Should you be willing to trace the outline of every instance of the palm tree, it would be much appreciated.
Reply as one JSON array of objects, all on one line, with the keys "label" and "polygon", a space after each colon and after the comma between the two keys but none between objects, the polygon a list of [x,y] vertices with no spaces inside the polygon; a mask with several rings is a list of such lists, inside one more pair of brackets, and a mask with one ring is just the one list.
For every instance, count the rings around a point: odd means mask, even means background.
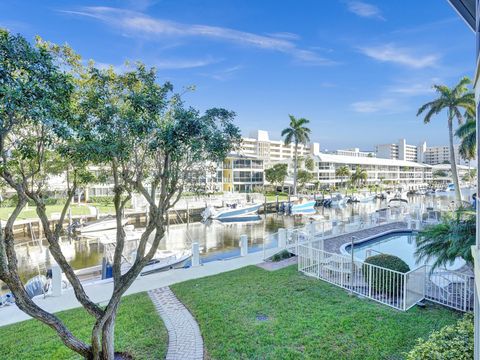
[{"label": "palm tree", "polygon": [[452,262],[458,257],[463,258],[467,263],[472,264],[473,260],[471,246],[475,244],[475,230],[476,224],[474,212],[462,210],[449,215],[445,215],[442,223],[428,227],[420,232],[416,239],[416,248],[415,255],[418,260],[426,259],[428,262],[433,261],[432,270],[447,265]]},{"label": "palm tree", "polygon": [[462,200],[459,184],[457,168],[457,162],[455,156],[453,138],[453,119],[457,119],[458,124],[463,124],[463,117],[461,109],[474,113],[475,109],[475,103],[474,94],[466,86],[472,82],[468,77],[464,77],[460,81],[454,88],[450,88],[444,85],[433,85],[433,87],[440,96],[436,99],[425,104],[418,109],[417,116],[428,110],[424,118],[424,123],[429,123],[433,115],[437,115],[444,110],[447,110],[447,115],[449,135],[450,159],[452,176],[455,187],[457,205],[460,205]]},{"label": "palm tree", "polygon": [[344,180],[350,176],[350,170],[348,166],[344,165],[336,169],[335,174],[336,176],[341,178],[342,182],[342,188],[344,184]]},{"label": "palm tree", "polygon": [[351,174],[351,179],[354,184],[358,185],[366,181],[368,177],[367,171],[365,169],[358,167],[356,167],[355,172]]},{"label": "palm tree", "polygon": [[470,111],[466,111],[465,116],[467,121],[456,129],[455,135],[460,138],[461,142],[459,148],[460,156],[466,160],[473,160],[476,156],[476,126],[475,113],[471,113]]},{"label": "palm tree", "polygon": [[296,119],[293,115],[289,115],[290,121],[289,127],[284,129],[281,134],[285,138],[284,142],[286,146],[294,142],[294,173],[293,194],[296,195],[297,191],[297,183],[298,161],[298,144],[306,144],[310,140],[309,136],[311,131],[308,127],[304,126],[309,123],[309,120],[302,118]]}]

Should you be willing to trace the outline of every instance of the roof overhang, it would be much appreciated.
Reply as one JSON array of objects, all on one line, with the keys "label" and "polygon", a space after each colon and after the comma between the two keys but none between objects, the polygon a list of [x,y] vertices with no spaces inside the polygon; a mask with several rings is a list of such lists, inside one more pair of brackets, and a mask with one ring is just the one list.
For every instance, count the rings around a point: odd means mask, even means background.
[{"label": "roof overhang", "polygon": [[471,30],[475,32],[476,25],[475,8],[476,8],[475,4],[475,0],[448,0],[449,2],[456,11],[464,20],[470,28]]}]

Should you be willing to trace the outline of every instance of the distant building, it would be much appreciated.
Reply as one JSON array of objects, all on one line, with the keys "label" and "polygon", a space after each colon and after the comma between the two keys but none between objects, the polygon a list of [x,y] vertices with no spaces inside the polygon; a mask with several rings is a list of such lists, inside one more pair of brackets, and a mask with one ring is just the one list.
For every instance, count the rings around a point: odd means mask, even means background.
[{"label": "distant building", "polygon": [[[377,158],[373,157],[351,156],[332,154],[319,153],[318,155],[313,156],[315,166],[313,171],[314,177],[313,183],[317,182],[321,185],[328,186],[339,186],[349,180],[336,175],[336,170],[343,166],[347,166],[352,173],[358,168],[364,169],[367,173],[367,177],[366,184],[388,184],[405,187],[405,189],[412,190],[427,187],[432,180],[432,167],[425,164],[402,160]],[[282,162],[288,163],[290,176],[293,172],[293,160],[289,159]],[[291,176],[285,183],[291,185],[292,181]]]},{"label": "distant building", "polygon": [[413,145],[407,144],[405,139],[399,139],[398,143],[384,144],[376,145],[375,149],[376,157],[381,158],[387,159],[402,160],[416,162],[423,162],[424,153],[426,148],[426,144],[425,142],[417,146]]},{"label": "distant building", "polygon": [[[450,163],[450,147],[447,145],[443,146],[439,146],[427,147],[425,154],[425,158],[424,163],[431,165]],[[454,145],[455,156],[457,164],[461,164],[464,165],[469,163],[462,159],[459,153],[459,145]]]},{"label": "distant building", "polygon": [[376,156],[375,152],[368,152],[362,151],[361,152],[359,148],[350,148],[352,149],[338,150],[331,152],[332,154],[348,156],[365,157],[376,157]]},{"label": "distant building", "polygon": [[[268,131],[258,130],[255,132],[251,133],[249,137],[244,137],[242,140],[242,144],[240,152],[243,155],[256,157],[263,160],[268,167],[272,162],[276,162],[294,157],[294,144],[285,145],[283,140],[270,140]],[[309,155],[314,155],[320,153],[320,147],[319,143],[312,143],[307,145],[299,144],[298,149],[298,157],[305,157]]]}]

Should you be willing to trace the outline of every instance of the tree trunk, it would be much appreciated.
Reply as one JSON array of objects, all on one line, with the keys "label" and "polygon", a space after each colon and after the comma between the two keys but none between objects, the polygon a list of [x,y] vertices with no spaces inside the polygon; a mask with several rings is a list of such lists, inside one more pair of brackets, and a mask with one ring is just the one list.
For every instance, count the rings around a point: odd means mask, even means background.
[{"label": "tree trunk", "polygon": [[297,196],[297,176],[298,168],[297,170],[298,164],[298,160],[297,156],[298,150],[298,142],[295,142],[294,155],[294,169],[293,188],[293,195]]},{"label": "tree trunk", "polygon": [[453,182],[455,187],[456,203],[457,207],[461,205],[462,199],[459,182],[457,168],[455,153],[454,149],[453,136],[453,121],[451,113],[449,112],[448,126],[449,132],[449,139],[450,155],[451,169]]},{"label": "tree trunk", "polygon": [[102,352],[104,360],[114,360],[114,336],[115,322],[117,310],[116,308],[112,315],[106,322],[102,330]]}]

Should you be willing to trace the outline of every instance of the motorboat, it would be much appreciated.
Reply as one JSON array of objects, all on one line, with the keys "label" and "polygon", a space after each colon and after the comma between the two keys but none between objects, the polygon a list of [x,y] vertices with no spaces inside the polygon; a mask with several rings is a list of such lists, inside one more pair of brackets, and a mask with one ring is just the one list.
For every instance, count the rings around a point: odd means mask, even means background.
[{"label": "motorboat", "polygon": [[[80,233],[97,232],[106,230],[117,229],[117,219],[113,216],[108,216],[98,220],[86,223],[82,225],[77,229]],[[127,225],[128,219],[121,219],[122,226]]]},{"label": "motorboat", "polygon": [[372,194],[368,195],[367,194],[363,194],[362,196],[356,198],[358,202],[363,203],[371,202],[372,201],[376,199],[376,194]]},{"label": "motorboat", "polygon": [[250,223],[256,223],[261,222],[262,218],[257,214],[248,214],[239,216],[232,217],[228,217],[220,219],[213,219],[219,222],[224,224],[241,223],[249,222]]},{"label": "motorboat", "polygon": [[191,258],[192,254],[192,250],[157,250],[155,257],[141,270],[140,276],[142,276],[157,272],[171,269],[175,267],[179,267],[189,259]]},{"label": "motorboat", "polygon": [[346,205],[349,199],[350,198],[340,193],[334,193],[333,195],[332,193],[330,205],[333,206],[341,206]]},{"label": "motorboat", "polygon": [[388,201],[388,204],[391,206],[399,206],[403,204],[407,204],[408,202],[408,200],[406,192],[398,191],[397,191],[393,197],[393,198]]},{"label": "motorboat", "polygon": [[248,204],[244,205],[234,204],[218,209],[216,209],[212,206],[208,206],[202,213],[203,220],[212,219],[222,220],[224,219],[238,217],[250,214],[253,214],[257,213],[262,204],[256,203],[252,204]]},{"label": "motorboat", "polygon": [[315,200],[311,201],[301,202],[295,204],[291,204],[290,211],[292,214],[297,213],[301,213],[306,212],[308,213],[313,211],[315,206],[316,202]]},{"label": "motorboat", "polygon": [[[116,239],[117,233],[116,229],[109,229],[111,230],[106,230],[93,232],[89,232],[83,235],[84,238],[91,239],[98,239],[103,245],[112,244],[116,243]],[[135,229],[133,225],[125,225],[124,227],[125,237],[125,241],[132,241],[139,240],[144,231],[143,229]]]}]

